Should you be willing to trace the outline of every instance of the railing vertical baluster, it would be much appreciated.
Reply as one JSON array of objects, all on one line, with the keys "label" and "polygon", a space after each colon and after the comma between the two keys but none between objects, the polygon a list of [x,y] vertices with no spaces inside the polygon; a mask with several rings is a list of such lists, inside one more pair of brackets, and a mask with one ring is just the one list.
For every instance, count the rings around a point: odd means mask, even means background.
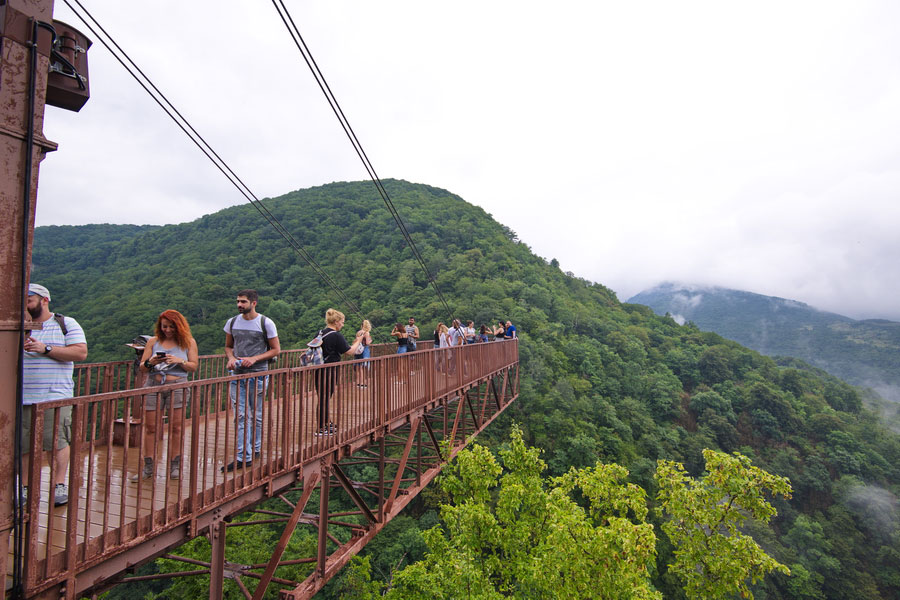
[{"label": "railing vertical baluster", "polygon": [[87,404],[86,417],[88,421],[87,434],[89,438],[88,442],[87,471],[85,479],[85,492],[83,536],[83,551],[81,557],[82,561],[87,558],[89,542],[90,540],[91,508],[95,485],[95,460],[97,431],[100,418],[98,413],[101,409],[101,402]]},{"label": "railing vertical baluster", "polygon": [[198,506],[203,502],[198,500],[198,474],[201,464],[205,464],[205,456],[200,451],[200,427],[201,413],[200,408],[203,401],[203,391],[205,386],[195,383],[187,389],[191,390],[191,423],[190,430],[191,436],[189,460],[182,459],[182,478],[184,478],[185,469],[189,469],[186,510],[190,512],[194,523],[192,530],[196,533],[196,513]]},{"label": "railing vertical baluster", "polygon": [[[42,439],[33,437],[31,453],[35,460],[28,474],[30,487],[26,582],[33,589],[67,581],[74,587],[78,568],[104,554],[114,555],[176,526],[188,525],[191,537],[198,533],[198,516],[245,493],[331,453],[338,446],[355,448],[366,436],[383,450],[379,467],[379,520],[386,517],[384,504],[384,452],[391,443],[384,437],[412,418],[419,426],[409,434],[416,445],[415,473],[407,482],[399,472],[401,487],[423,484],[435,458],[431,448],[441,418],[444,441],[453,437],[457,449],[495,417],[518,393],[517,342],[438,349],[423,341],[419,351],[396,356],[393,345],[373,347],[373,358],[310,368],[294,367],[299,351],[288,351],[280,369],[270,370],[264,400],[253,407],[264,412],[262,430],[264,458],[254,459],[254,467],[220,475],[220,465],[233,461],[237,434],[229,391],[231,381],[250,381],[245,375],[202,380],[201,374],[216,375],[226,367],[222,356],[202,357],[200,368],[188,384],[173,384],[185,394],[188,411],[170,408],[163,428],[163,411],[154,411],[159,434],[152,457],[155,466],[152,479],[129,483],[128,476],[142,471],[143,426],[135,439],[128,433],[131,420],[140,410],[144,390],[131,390],[136,372],[132,361],[76,366],[75,381],[85,396],[73,398],[73,439],[69,475],[70,502],[67,509],[52,509],[55,447],[50,453],[51,467],[40,466]],[[317,419],[316,372],[331,377],[333,390],[329,418],[337,424],[337,436],[310,437]],[[122,446],[115,445],[112,434],[114,420],[123,417],[126,431]],[[32,431],[42,431],[47,408],[37,406],[32,417]],[[171,459],[181,455],[181,481],[169,482]],[[246,403],[250,443],[254,444],[256,420]],[[421,424],[428,428],[428,447],[423,449]],[[494,408],[491,379],[496,385],[500,403]],[[466,394],[475,391],[477,406],[467,403]],[[38,541],[46,525],[49,545]],[[54,409],[53,422],[58,428],[60,415]],[[180,427],[179,442],[172,437]],[[421,413],[423,405],[433,412]]]},{"label": "railing vertical baluster", "polygon": [[[44,567],[45,577],[49,574],[52,552],[52,548],[54,544],[54,527],[57,516],[53,507],[54,503],[55,481],[57,472],[56,461],[58,451],[56,438],[60,423],[60,410],[53,410],[51,443],[49,476],[47,497],[48,505],[47,532],[47,544],[45,550],[45,562]],[[43,422],[41,427],[31,432],[32,438],[43,439]],[[41,462],[42,454],[38,453],[32,455],[32,462]],[[43,443],[38,446],[42,449]]]},{"label": "railing vertical baluster", "polygon": [[[34,433],[43,431],[44,412],[38,403],[31,408],[31,435],[29,453],[31,458],[27,482],[29,492],[27,500],[27,510],[29,518],[26,528],[27,536],[27,542],[25,568],[26,585],[32,587],[38,579],[39,575],[37,568],[38,550],[38,541],[41,517],[39,508],[41,489],[41,464],[39,458],[43,449],[42,436]],[[50,539],[48,535],[48,547]]]},{"label": "railing vertical baluster", "polygon": [[[66,567],[69,581],[74,583],[74,574],[77,558],[77,537],[79,494],[81,486],[82,457],[79,451],[82,447],[85,430],[83,422],[85,416],[84,404],[72,406],[71,427],[71,435],[69,469],[68,503],[66,507],[66,526],[65,537]],[[57,415],[62,410],[58,408]],[[86,501],[85,508],[89,506]],[[54,446],[56,446],[54,436]]]}]

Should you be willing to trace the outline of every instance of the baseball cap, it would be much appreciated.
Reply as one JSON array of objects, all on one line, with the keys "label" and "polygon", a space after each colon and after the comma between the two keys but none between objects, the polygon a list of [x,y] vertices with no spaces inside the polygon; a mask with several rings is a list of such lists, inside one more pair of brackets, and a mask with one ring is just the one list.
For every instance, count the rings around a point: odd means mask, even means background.
[{"label": "baseball cap", "polygon": [[39,295],[45,298],[49,301],[50,299],[50,295],[49,290],[45,287],[39,284],[31,283],[28,289],[28,295]]}]

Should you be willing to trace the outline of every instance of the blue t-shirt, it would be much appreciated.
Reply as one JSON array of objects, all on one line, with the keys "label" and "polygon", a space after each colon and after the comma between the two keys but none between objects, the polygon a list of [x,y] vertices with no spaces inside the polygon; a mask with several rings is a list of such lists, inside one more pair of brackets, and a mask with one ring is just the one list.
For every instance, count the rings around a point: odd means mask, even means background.
[{"label": "blue t-shirt", "polygon": [[514,325],[510,325],[506,327],[505,334],[505,338],[509,339],[517,337],[516,332],[516,328]]}]

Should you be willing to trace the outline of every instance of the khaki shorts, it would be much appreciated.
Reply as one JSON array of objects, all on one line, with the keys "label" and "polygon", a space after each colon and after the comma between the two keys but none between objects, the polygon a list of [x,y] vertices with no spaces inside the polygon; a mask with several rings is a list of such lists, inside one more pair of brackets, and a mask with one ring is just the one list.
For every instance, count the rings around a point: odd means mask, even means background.
[{"label": "khaki shorts", "polygon": [[[71,443],[71,424],[72,406],[65,406],[58,409],[45,410],[43,428],[43,450],[48,451],[52,449],[54,415],[55,411],[59,410],[59,429],[56,436],[57,449],[63,449]],[[31,443],[32,405],[23,405],[23,422],[22,453],[30,453]]]}]

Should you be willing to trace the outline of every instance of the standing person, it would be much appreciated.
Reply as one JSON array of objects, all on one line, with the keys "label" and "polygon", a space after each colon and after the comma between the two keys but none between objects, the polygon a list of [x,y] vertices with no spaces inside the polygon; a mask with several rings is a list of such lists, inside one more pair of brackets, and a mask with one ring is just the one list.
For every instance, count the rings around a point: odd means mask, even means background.
[{"label": "standing person", "polygon": [[440,348],[446,348],[451,346],[449,332],[448,327],[442,323],[439,323],[437,333],[439,341],[437,346]]},{"label": "standing person", "polygon": [[[363,320],[361,328],[357,333],[356,338],[360,340],[360,345],[357,349],[355,356],[356,360],[365,360],[370,358],[372,340],[370,332],[371,330],[371,324],[369,320]],[[362,378],[369,367],[369,363],[355,365],[356,379],[357,386],[366,388],[366,384],[362,382]]]},{"label": "standing person", "polygon": [[[272,320],[257,312],[258,294],[256,290],[246,289],[238,292],[236,299],[238,315],[226,322],[224,329],[226,336],[225,353],[227,357],[227,369],[237,374],[264,372],[268,370],[270,360],[278,356],[280,348],[276,325]],[[232,407],[236,407],[235,413],[237,436],[235,460],[223,467],[224,472],[251,465],[254,457],[259,455],[261,448],[261,434],[263,419],[263,402],[268,376],[260,376],[230,382],[230,398]],[[255,419],[251,424],[247,411],[248,403]],[[251,443],[251,428],[253,435]]]},{"label": "standing person", "polygon": [[489,341],[488,333],[492,331],[483,323],[480,328],[479,341],[485,343]]},{"label": "standing person", "polygon": [[[448,328],[440,321],[435,332],[436,342],[436,347],[441,349],[450,347],[450,342]],[[438,371],[443,371],[446,360],[445,353],[435,353],[435,362]]]},{"label": "standing person", "polygon": [[408,335],[404,326],[398,322],[395,325],[390,335],[397,338],[398,344],[397,354],[407,353],[408,349]]},{"label": "standing person", "polygon": [[[464,344],[464,334],[459,319],[453,319],[452,326],[447,333],[448,343],[450,347],[456,347]],[[447,357],[448,373],[452,374],[455,373],[457,352],[449,352]]]},{"label": "standing person", "polygon": [[[167,384],[186,382],[189,373],[196,371],[199,365],[198,348],[185,317],[176,310],[166,310],[159,315],[155,327],[155,335],[147,341],[140,362],[140,370],[148,374],[144,387],[151,388]],[[144,434],[142,447],[143,471],[130,479],[135,482],[142,477],[146,479],[152,477],[155,471],[153,462],[156,452],[158,410],[164,410],[169,403],[170,434],[167,455],[169,459],[169,478],[180,479],[182,459],[180,452],[182,447],[182,430],[184,401],[190,399],[190,389],[178,389],[169,391],[147,393],[144,398],[143,419]]]},{"label": "standing person", "polygon": [[[326,328],[319,332],[322,339],[321,347],[324,364],[332,364],[341,362],[341,354],[354,355],[362,343],[362,337],[358,334],[351,346],[340,332],[344,325],[346,315],[330,307],[325,314]],[[318,428],[315,435],[332,435],[336,432],[334,423],[329,420],[329,402],[336,386],[338,368],[336,364],[334,367],[317,369],[315,373],[315,385],[319,402],[317,414]]]},{"label": "standing person", "polygon": [[505,334],[505,328],[504,324],[502,320],[500,320],[497,327],[493,329],[494,339],[496,341],[503,341]]},{"label": "standing person", "polygon": [[476,343],[476,331],[474,326],[474,322],[470,320],[467,324],[467,326],[465,329],[465,344],[472,344]]},{"label": "standing person", "polygon": [[417,350],[417,341],[419,338],[419,330],[415,323],[415,318],[410,317],[405,328],[407,333],[408,341],[407,345],[409,353]]},{"label": "standing person", "polygon": [[[31,444],[32,406],[38,403],[74,397],[74,361],[84,361],[88,352],[85,335],[80,325],[73,318],[53,313],[49,310],[50,294],[46,287],[33,283],[29,285],[26,307],[32,321],[42,323],[42,329],[32,331],[25,340],[23,350],[23,434],[21,450],[25,459],[23,473],[30,473],[30,453]],[[53,432],[54,416],[53,411],[47,411],[44,417],[42,440],[42,450],[51,451],[55,439],[57,450],[53,466],[54,477],[53,500],[54,506],[60,506],[68,503],[68,487],[64,481],[70,456],[72,406],[56,409],[59,413],[59,431]]]},{"label": "standing person", "polygon": [[458,318],[452,321],[452,326],[449,330],[450,346],[456,346],[463,345],[465,340],[465,334]]},{"label": "standing person", "polygon": [[505,333],[504,335],[505,339],[513,339],[517,337],[516,327],[512,324],[510,320],[506,320]]}]

